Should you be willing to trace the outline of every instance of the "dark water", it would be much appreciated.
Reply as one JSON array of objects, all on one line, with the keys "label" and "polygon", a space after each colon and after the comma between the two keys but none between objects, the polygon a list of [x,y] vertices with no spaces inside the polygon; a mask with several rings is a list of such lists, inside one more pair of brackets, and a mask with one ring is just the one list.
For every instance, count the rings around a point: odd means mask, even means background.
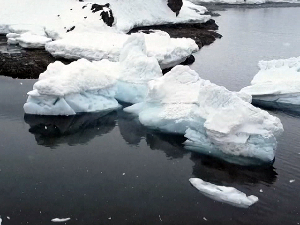
[{"label": "dark water", "polygon": [[[57,118],[24,116],[22,107],[26,99],[26,92],[32,89],[33,80],[15,80],[5,77],[0,77],[0,212],[4,224],[52,224],[51,219],[71,217],[67,224],[135,224],[185,224],[250,224],[300,224],[300,146],[299,142],[300,118],[296,115],[288,115],[278,111],[271,112],[281,118],[286,131],[280,138],[275,162],[272,167],[258,168],[246,168],[233,165],[208,157],[188,152],[182,148],[182,138],[155,133],[144,128],[129,115],[120,111],[107,114],[87,114],[73,117]],[[238,90],[249,83],[252,77],[257,71],[256,64],[259,59],[285,58],[300,55],[300,29],[297,22],[300,18],[299,8],[275,8],[271,9],[231,9],[222,13],[217,19],[223,38],[212,45],[201,50],[193,67],[205,78],[234,90]],[[235,187],[248,195],[252,194],[259,197],[259,201],[248,209],[242,209],[211,200],[198,192],[187,180],[192,177],[198,177],[213,183]],[[293,178],[296,182],[290,183]]]}]

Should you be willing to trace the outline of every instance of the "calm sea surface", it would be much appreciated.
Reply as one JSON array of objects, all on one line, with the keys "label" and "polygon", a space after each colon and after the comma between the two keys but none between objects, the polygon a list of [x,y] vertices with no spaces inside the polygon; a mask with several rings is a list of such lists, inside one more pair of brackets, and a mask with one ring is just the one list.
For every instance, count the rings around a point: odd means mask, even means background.
[{"label": "calm sea surface", "polygon": [[[52,224],[51,219],[71,217],[67,224],[102,225],[110,224],[147,225],[161,224],[184,225],[214,224],[247,225],[265,225],[300,224],[300,116],[277,111],[270,112],[279,117],[284,125],[285,131],[278,141],[278,148],[274,165],[266,168],[249,168],[232,165],[218,160],[186,151],[182,146],[183,138],[156,133],[143,127],[129,115],[121,111],[106,114],[87,114],[62,118],[25,116],[22,107],[26,99],[26,93],[31,90],[35,80],[15,80],[1,76],[0,81],[0,214],[4,224]],[[258,71],[257,64],[259,60],[267,60],[300,56],[300,8],[264,8],[262,9],[230,9],[220,12],[221,17],[216,18],[222,38],[196,54],[196,61],[192,67],[204,78],[235,91],[249,84],[252,78]],[[242,209],[212,200],[199,193],[187,180],[193,176],[216,184],[236,187],[248,195],[252,194],[259,197],[259,201],[248,209]]]}]

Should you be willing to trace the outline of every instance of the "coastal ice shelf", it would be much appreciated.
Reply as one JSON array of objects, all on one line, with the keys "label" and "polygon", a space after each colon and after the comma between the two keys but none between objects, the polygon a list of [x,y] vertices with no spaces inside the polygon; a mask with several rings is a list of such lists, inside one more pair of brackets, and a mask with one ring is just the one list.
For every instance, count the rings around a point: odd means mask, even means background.
[{"label": "coastal ice shelf", "polygon": [[296,109],[300,107],[300,57],[295,58],[283,59],[276,60],[266,61],[260,61],[258,65],[260,70],[254,77],[252,81],[250,86],[244,88],[239,92],[252,95],[253,101],[266,106],[283,107],[292,109]]},{"label": "coastal ice shelf", "polygon": [[91,62],[85,59],[81,59],[68,65],[65,65],[58,61],[49,65],[46,71],[40,75],[39,80],[33,85],[33,90],[28,93],[29,97],[24,106],[25,113],[29,114],[50,115],[73,115],[80,112],[96,112],[106,110],[113,110],[119,107],[117,100],[124,102],[135,103],[143,101],[148,92],[148,81],[158,78],[162,76],[162,72],[156,58],[146,56],[146,48],[144,35],[140,34],[132,34],[124,44],[120,54],[120,62],[112,62],[108,60],[95,61]]},{"label": "coastal ice shelf", "polygon": [[258,201],[258,197],[257,197],[253,195],[248,196],[244,193],[232,187],[220,186],[207,182],[206,182],[199,178],[190,178],[189,180],[192,185],[196,188],[203,194],[208,197],[214,200],[222,202],[238,207],[243,208],[247,208],[252,205]]},{"label": "coastal ice shelf", "polygon": [[[143,102],[135,104],[124,109],[127,112],[136,114],[142,124],[151,128],[159,130],[163,132],[180,134],[184,135],[187,139],[185,143],[186,148],[194,151],[219,157],[229,161],[232,159],[224,156],[232,156],[239,159],[248,158],[256,160],[260,162],[272,162],[275,155],[276,143],[276,137],[280,135],[283,130],[280,120],[267,112],[253,106],[249,103],[250,99],[247,95],[228,91],[226,88],[218,86],[200,78],[198,74],[187,66],[176,66],[169,72],[162,77],[149,82],[149,93]],[[238,161],[231,161],[234,163],[242,163]]]}]

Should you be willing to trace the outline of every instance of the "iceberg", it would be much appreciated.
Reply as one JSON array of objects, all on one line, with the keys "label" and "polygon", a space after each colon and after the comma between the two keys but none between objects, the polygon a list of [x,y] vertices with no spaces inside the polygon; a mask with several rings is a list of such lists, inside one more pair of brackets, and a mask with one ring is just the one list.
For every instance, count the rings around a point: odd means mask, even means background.
[{"label": "iceberg", "polygon": [[[96,60],[107,59],[111,61],[118,62],[119,60],[121,50],[125,42],[131,35],[113,32],[106,32],[88,33],[84,32],[80,33],[74,33],[70,32],[61,39],[46,44],[45,49],[55,57],[61,57],[69,59],[74,59],[85,58],[89,60]],[[193,53],[198,51],[199,49],[194,40],[187,38],[172,38],[165,32],[161,31],[157,31],[149,34],[143,34],[146,42],[147,55],[151,57],[155,57],[158,61],[162,69],[169,68],[174,66],[184,61]]]},{"label": "iceberg", "polygon": [[280,120],[267,112],[253,106],[248,102],[249,98],[241,98],[239,94],[230,91],[223,87],[218,86],[206,80],[201,79],[198,74],[187,66],[176,66],[169,72],[162,77],[149,82],[149,91],[146,100],[123,109],[127,112],[138,115],[140,122],[145,126],[165,132],[184,135],[187,139],[185,143],[185,148],[195,151],[219,156],[218,152],[232,156],[247,157],[256,159],[263,162],[272,162],[275,155],[276,143],[276,138],[283,130]]},{"label": "iceberg", "polygon": [[120,62],[112,62],[106,59],[99,61],[95,61],[91,62],[85,59],[81,59],[70,64],[66,65],[58,61],[49,65],[46,71],[39,76],[39,80],[33,85],[33,90],[28,93],[29,96],[27,102],[24,106],[25,113],[29,114],[50,115],[72,115],[82,112],[91,112],[107,110],[114,110],[120,106],[116,100],[132,103],[142,102],[148,93],[148,82],[162,76],[162,72],[156,58],[146,56],[146,48],[144,35],[140,34],[132,34],[124,44],[120,54]]},{"label": "iceberg", "polygon": [[226,203],[234,206],[243,208],[247,208],[252,205],[258,201],[258,197],[257,197],[253,195],[248,196],[244,193],[240,191],[233,187],[220,186],[207,182],[206,182],[199,178],[190,178],[189,180],[192,185],[196,188],[203,194],[208,197],[214,200]]},{"label": "iceberg", "polygon": [[252,81],[251,80],[251,85],[244,88],[239,92],[241,93],[252,95],[253,103],[257,103],[263,106],[267,106],[279,108],[287,108],[294,109],[299,111],[300,103],[300,57],[294,58],[274,60],[268,61],[260,61],[258,65],[260,70],[254,77]]},{"label": "iceberg", "polygon": [[109,110],[114,110],[120,106],[114,97],[116,90],[115,83],[117,81],[107,74],[105,68],[110,67],[110,62],[106,61],[97,62],[97,66],[96,64],[85,59],[84,58],[67,65],[57,61],[49,65],[46,71],[39,76],[39,80],[34,85],[32,91],[28,92],[28,97],[27,101],[24,105],[24,110],[27,114],[50,115],[74,115],[80,112],[91,112]]}]

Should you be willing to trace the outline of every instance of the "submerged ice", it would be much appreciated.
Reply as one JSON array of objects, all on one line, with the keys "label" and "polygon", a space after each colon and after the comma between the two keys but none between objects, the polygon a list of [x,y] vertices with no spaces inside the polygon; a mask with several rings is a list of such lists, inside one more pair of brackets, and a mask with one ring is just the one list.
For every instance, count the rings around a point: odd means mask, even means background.
[{"label": "submerged ice", "polygon": [[219,156],[223,154],[234,156],[254,158],[264,162],[269,162],[274,159],[276,144],[276,137],[284,130],[279,119],[260,109],[253,106],[248,102],[249,98],[241,98],[239,94],[227,90],[226,88],[215,85],[206,80],[201,79],[197,73],[186,66],[177,66],[164,76],[149,82],[149,93],[143,102],[135,104],[124,109],[125,111],[137,114],[141,123],[146,126],[166,132],[185,135],[187,139],[185,143],[186,148],[195,151]]},{"label": "submerged ice", "polygon": [[192,185],[196,188],[203,194],[208,197],[214,200],[226,203],[234,206],[243,208],[247,208],[258,201],[258,197],[257,197],[253,195],[248,196],[244,193],[240,191],[233,187],[220,186],[207,182],[206,182],[199,178],[190,178],[189,180]]}]

